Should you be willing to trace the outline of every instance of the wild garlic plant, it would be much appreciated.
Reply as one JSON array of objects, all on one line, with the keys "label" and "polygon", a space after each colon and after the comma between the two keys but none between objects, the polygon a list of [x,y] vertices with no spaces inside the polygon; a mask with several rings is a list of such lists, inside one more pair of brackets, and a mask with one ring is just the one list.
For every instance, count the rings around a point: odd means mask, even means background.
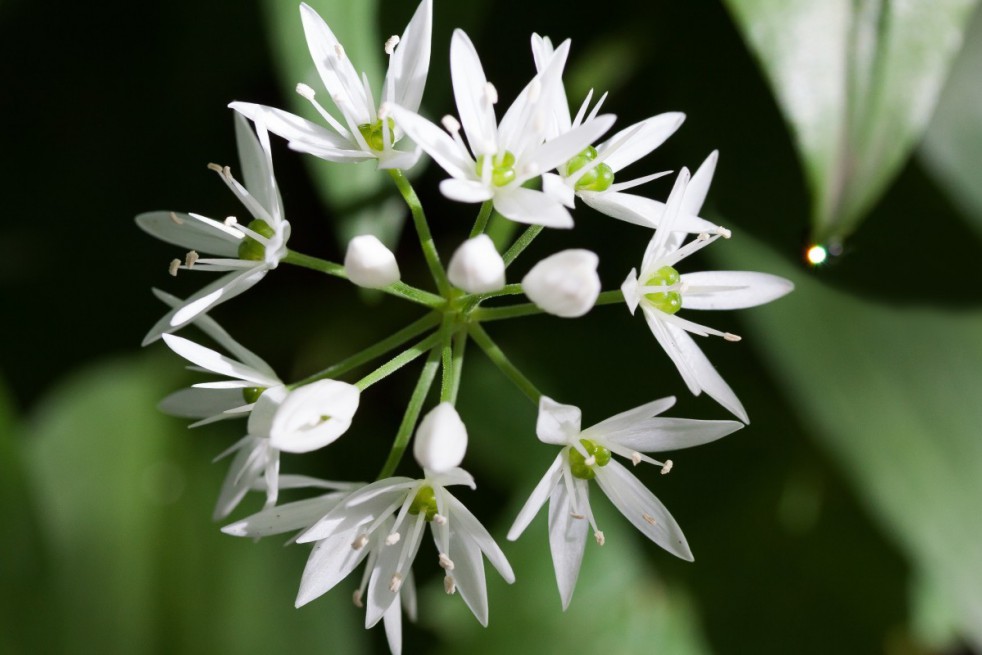
[{"label": "wild garlic plant", "polygon": [[[714,151],[692,176],[682,168],[665,203],[629,192],[667,172],[621,181],[621,171],[650,153],[674,133],[685,117],[679,113],[663,113],[609,135],[616,117],[599,113],[607,95],[591,106],[592,94],[572,113],[562,78],[571,43],[531,36],[535,74],[499,118],[499,93],[487,79],[474,45],[463,31],[454,31],[449,49],[457,114],[432,122],[419,113],[430,60],[432,0],[423,0],[403,33],[385,41],[390,66],[379,90],[357,70],[324,20],[306,4],[299,8],[311,56],[335,113],[320,104],[318,90],[302,84],[296,90],[315,106],[324,123],[315,123],[277,108],[233,101],[241,173],[211,165],[246,210],[248,218],[216,220],[194,213],[154,212],[137,216],[137,225],[154,236],[189,250],[169,270],[214,271],[222,275],[185,300],[157,291],[170,310],[148,333],[145,344],[160,340],[199,370],[218,377],[172,394],[161,403],[164,411],[197,420],[194,426],[244,418],[243,438],[226,452],[233,456],[214,516],[227,518],[250,491],[265,491],[266,509],[222,528],[228,534],[254,538],[294,532],[294,542],[314,544],[295,599],[298,607],[331,590],[364,562],[353,600],[365,609],[367,628],[383,620],[391,651],[400,653],[402,613],[416,617],[416,599],[412,565],[428,525],[448,595],[458,593],[482,625],[489,621],[484,558],[510,583],[516,578],[501,548],[481,523],[448,489],[456,484],[475,488],[474,478],[463,468],[469,432],[456,407],[467,343],[472,342],[539,410],[535,436],[560,450],[506,536],[518,539],[543,504],[549,502],[549,540],[563,608],[570,604],[589,532],[600,546],[606,540],[590,508],[589,493],[594,484],[648,538],[680,558],[693,559],[684,535],[669,512],[620,460],[671,470],[672,460],[657,461],[646,453],[682,449],[719,439],[749,422],[744,407],[689,334],[740,339],[682,317],[692,310],[744,308],[768,302],[791,291],[791,282],[762,272],[679,272],[686,256],[732,234],[699,216],[718,160]],[[661,417],[676,400],[662,397],[581,430],[581,409],[549,398],[508,358],[486,329],[489,323],[543,313],[576,319],[598,306],[624,304],[632,314],[640,307],[654,337],[675,364],[692,394],[707,393],[741,421]],[[281,264],[300,266],[417,304],[421,317],[383,340],[303,380],[284,382],[266,362],[233,339],[208,313],[264,279]],[[343,166],[374,159],[406,202],[434,288],[425,290],[403,283],[396,255],[372,234],[351,238],[343,263],[330,262],[296,251],[273,169],[269,133],[285,138],[291,149]],[[387,455],[379,454],[380,472],[373,482],[327,481],[280,471],[280,453],[310,453],[330,446],[356,421],[363,394],[394,372],[419,360],[424,362]],[[603,291],[596,254],[583,248],[556,252],[536,263],[520,282],[507,283],[508,268],[545,228],[571,229],[577,199],[611,218],[631,223],[648,245],[621,287]],[[444,264],[430,231],[425,212],[405,172],[426,153],[449,175],[439,186],[449,200],[480,205],[472,230]],[[501,253],[485,231],[494,213],[528,227]],[[278,491],[288,488],[320,489],[323,494],[280,505]],[[190,324],[212,339],[225,353],[174,334]],[[420,472],[412,478],[395,475],[410,444]],[[375,361],[375,369],[356,380],[350,372]],[[438,401],[431,402],[431,389],[439,379]],[[529,302],[500,304],[522,294]]]}]

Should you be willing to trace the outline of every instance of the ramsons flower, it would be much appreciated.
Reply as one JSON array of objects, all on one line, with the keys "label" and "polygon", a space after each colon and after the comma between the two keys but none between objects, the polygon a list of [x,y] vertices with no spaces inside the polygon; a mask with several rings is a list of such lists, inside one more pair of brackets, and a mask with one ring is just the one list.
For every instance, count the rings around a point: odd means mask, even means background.
[{"label": "ramsons flower", "polygon": [[[463,30],[455,30],[451,44],[451,74],[460,121],[449,116],[442,119],[446,132],[408,108],[394,103],[390,110],[397,124],[453,178],[441,182],[440,191],[450,199],[470,203],[492,200],[495,208],[501,215],[517,222],[563,228],[573,227],[572,217],[559,200],[541,191],[523,187],[524,183],[566,162],[612,127],[614,116],[594,117],[568,132],[548,141],[549,112],[554,94],[561,93],[560,80],[569,46],[568,42],[561,44],[546,69],[534,77],[498,123],[494,110],[498,97],[494,86],[488,82],[474,46]],[[467,139],[466,145],[460,135],[461,127]]]},{"label": "ramsons flower", "polygon": [[359,286],[370,288],[379,288],[387,286],[400,280],[400,271],[394,255],[376,236],[369,234],[363,234],[355,237],[349,242],[344,261],[344,268],[349,280]]},{"label": "ramsons flower", "polygon": [[672,461],[659,462],[642,453],[675,450],[705,444],[727,435],[744,426],[734,421],[708,421],[657,417],[675,404],[675,397],[662,398],[611,417],[585,430],[581,430],[581,412],[577,407],[558,403],[544,395],[540,400],[536,432],[541,442],[558,446],[562,449],[521,510],[508,534],[508,540],[518,539],[545,502],[549,500],[549,540],[556,577],[564,610],[568,607],[575,587],[589,528],[600,546],[606,541],[597,525],[589,501],[590,480],[594,480],[620,512],[649,539],[676,556],[691,561],[693,557],[682,531],[666,508],[633,474],[612,456],[617,455],[629,460],[635,465],[646,462],[659,466],[664,474],[672,468]]},{"label": "ramsons flower", "polygon": [[593,251],[579,249],[572,249],[559,252],[538,262],[523,279],[521,285],[523,291],[530,300],[546,312],[560,317],[573,318],[584,315],[592,309],[599,295],[601,288],[601,282],[597,273],[599,258]]},{"label": "ramsons flower", "polygon": [[783,278],[765,273],[725,271],[679,274],[675,267],[678,262],[723,236],[729,238],[729,230],[717,228],[713,234],[702,233],[694,240],[683,246],[685,235],[672,229],[680,216],[698,214],[707,193],[717,158],[714,151],[690,179],[686,168],[680,172],[668,200],[661,227],[655,232],[646,249],[639,272],[633,268],[621,288],[628,307],[632,314],[640,307],[655,338],[674,362],[692,393],[698,395],[703,391],[744,422],[749,423],[747,413],[731,388],[722,378],[687,332],[701,336],[716,335],[730,341],[739,341],[740,337],[695,323],[676,315],[682,309],[738,309],[764,304],[785,295],[793,289],[793,283]]},{"label": "ramsons flower", "polygon": [[447,271],[450,282],[459,288],[469,293],[486,293],[499,290],[505,286],[505,264],[490,237],[485,234],[480,234],[465,241],[456,249],[449,262]]},{"label": "ramsons flower", "polygon": [[[615,182],[615,178],[622,170],[649,154],[667,140],[683,123],[685,115],[678,112],[667,112],[652,117],[623,129],[595,147],[590,145],[556,168],[556,173],[543,174],[543,189],[572,209],[576,197],[603,214],[628,222],[651,228],[659,227],[665,204],[644,197],[623,192],[668,174],[661,172],[626,181]],[[588,113],[593,91],[589,92],[575,117],[571,117],[564,88],[560,85],[560,92],[552,95],[550,139],[567,133],[595,117],[606,98],[605,93]],[[540,74],[550,66],[557,53],[548,38],[533,34],[532,47],[536,69]],[[696,216],[686,214],[677,220],[673,229],[686,232],[712,231],[716,226]]]},{"label": "ramsons flower", "polygon": [[[367,76],[358,74],[342,46],[325,21],[308,4],[301,4],[300,12],[307,43],[313,62],[330,98],[341,114],[342,120],[337,120],[316,100],[314,88],[302,83],[297,86],[298,93],[309,100],[327,124],[326,128],[288,112],[268,106],[234,101],[229,106],[251,119],[264,121],[272,132],[288,140],[290,148],[334,162],[359,162],[377,158],[379,168],[406,169],[414,165],[420,154],[419,148],[400,149],[395,147],[405,136],[400,125],[377,106]],[[393,36],[384,45],[389,58],[389,66],[382,88],[380,105],[397,104],[415,111],[419,108],[428,73],[432,24],[432,0],[422,1],[401,37]]]},{"label": "ramsons flower", "polygon": [[[232,216],[221,222],[200,215],[163,211],[144,213],[135,218],[141,229],[162,240],[189,249],[183,264],[176,258],[171,264],[171,273],[176,276],[178,269],[186,269],[221,272],[225,274],[186,299],[180,306],[174,308],[154,325],[144,339],[143,346],[153,342],[163,334],[178,329],[219,304],[244,292],[256,284],[286,256],[290,225],[284,218],[282,203],[273,172],[268,133],[261,122],[257,123],[255,135],[242,117],[236,116],[235,123],[239,156],[245,182],[244,186],[233,177],[230,168],[210,165],[247,209],[253,218],[245,225]],[[217,255],[217,258],[201,258],[199,252]]]}]

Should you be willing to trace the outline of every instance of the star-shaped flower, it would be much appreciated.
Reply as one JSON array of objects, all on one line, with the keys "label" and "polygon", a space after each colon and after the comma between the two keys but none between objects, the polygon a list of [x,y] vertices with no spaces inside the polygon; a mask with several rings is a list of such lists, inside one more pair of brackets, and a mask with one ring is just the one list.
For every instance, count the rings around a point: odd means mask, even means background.
[{"label": "star-shaped flower", "polygon": [[[497,213],[517,222],[563,228],[573,227],[572,217],[559,200],[541,191],[523,187],[524,183],[566,162],[607,131],[615,121],[613,116],[596,117],[546,142],[552,96],[561,92],[561,76],[569,46],[568,41],[561,44],[547,67],[526,86],[499,122],[495,118],[494,106],[498,99],[494,86],[488,82],[474,46],[463,30],[455,30],[451,45],[451,74],[460,121],[450,116],[443,118],[444,131],[409,108],[393,104],[390,110],[397,123],[452,177],[440,183],[441,193],[454,200],[470,203],[492,200]],[[466,145],[460,135],[461,127],[467,139]]]},{"label": "star-shaped flower", "polygon": [[767,303],[793,290],[792,282],[778,276],[755,272],[720,271],[680,274],[675,267],[678,262],[723,236],[729,238],[729,230],[717,228],[713,234],[703,233],[684,246],[685,234],[673,230],[680,217],[698,214],[709,188],[717,158],[714,151],[690,179],[686,168],[680,172],[667,203],[661,225],[648,243],[639,272],[633,268],[621,288],[631,314],[640,306],[653,335],[673,361],[693,394],[698,395],[704,391],[745,423],[750,421],[740,401],[687,332],[701,336],[716,335],[730,341],[739,341],[740,337],[695,323],[676,315],[683,308],[712,310],[745,308]]},{"label": "star-shaped flower", "polygon": [[[144,213],[135,218],[141,229],[164,241],[190,249],[183,264],[176,259],[172,262],[171,273],[176,276],[178,268],[222,272],[227,273],[189,297],[179,306],[174,308],[152,327],[142,344],[150,344],[164,334],[178,329],[219,304],[244,292],[256,284],[286,256],[290,227],[286,220],[273,171],[268,134],[261,122],[257,124],[257,134],[253,133],[244,119],[236,115],[235,123],[239,156],[245,182],[244,186],[233,177],[229,168],[210,165],[249,211],[253,219],[245,226],[233,217],[221,222],[199,215],[163,211]],[[198,252],[214,254],[218,258],[200,258]]]},{"label": "star-shaped flower", "polygon": [[[338,121],[316,100],[314,90],[306,84],[299,84],[296,91],[311,102],[327,124],[327,128],[280,109],[251,103],[233,102],[229,106],[251,119],[264,121],[269,130],[288,140],[291,149],[311,154],[332,162],[359,162],[377,158],[379,168],[407,169],[414,165],[421,153],[417,147],[407,150],[395,148],[405,135],[398,123],[377,107],[366,74],[359,76],[340,43],[324,20],[308,4],[301,4],[300,12],[308,47],[316,69],[331,99],[342,115],[342,121]],[[432,0],[422,0],[401,38],[393,35],[385,44],[385,51],[390,56],[388,69],[382,89],[380,105],[397,104],[415,111],[419,108],[428,73],[432,24]]]},{"label": "star-shaped flower", "polygon": [[574,590],[584,551],[588,529],[592,528],[597,543],[602,546],[605,541],[604,533],[599,530],[589,502],[589,481],[594,480],[622,514],[649,539],[676,556],[692,561],[692,555],[682,531],[666,508],[629,470],[611,456],[619,455],[636,465],[643,461],[662,467],[662,474],[671,469],[672,461],[659,462],[642,453],[674,450],[705,444],[727,435],[744,426],[734,421],[708,421],[656,417],[676,403],[674,397],[662,398],[611,417],[585,430],[581,430],[581,413],[578,407],[560,404],[544,395],[540,400],[536,432],[540,441],[563,448],[523,507],[508,534],[508,540],[518,539],[545,502],[549,500],[549,538],[555,572],[564,610],[568,607]]}]

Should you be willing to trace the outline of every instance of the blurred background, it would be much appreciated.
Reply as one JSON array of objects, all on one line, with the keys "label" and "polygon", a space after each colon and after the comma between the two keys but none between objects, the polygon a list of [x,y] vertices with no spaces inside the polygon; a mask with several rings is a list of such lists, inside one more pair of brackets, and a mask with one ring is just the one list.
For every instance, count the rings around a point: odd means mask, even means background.
[{"label": "blurred background", "polygon": [[[511,588],[490,572],[491,626],[483,630],[458,598],[445,598],[433,557],[419,558],[420,622],[405,629],[405,652],[809,653],[982,654],[982,297],[978,267],[982,226],[982,16],[973,0],[727,0],[720,2],[435,1],[432,65],[422,112],[434,118],[453,112],[447,59],[452,28],[468,30],[506,106],[534,72],[528,40],[532,31],[574,41],[566,78],[571,102],[578,104],[590,87],[611,93],[606,105],[623,126],[667,110],[687,113],[682,129],[630,173],[696,167],[715,148],[722,152],[707,212],[735,233],[686,263],[686,269],[751,269],[786,276],[797,292],[767,307],[707,317],[707,324],[745,336],[742,343],[706,342],[703,348],[744,402],[753,423],[712,446],[674,454],[674,472],[639,471],[685,529],[697,561],[679,562],[637,534],[598,493],[594,504],[608,543],[589,545],[572,606],[562,613],[549,557],[544,512],[516,544],[503,535],[555,452],[534,439],[535,408],[473,347],[466,362],[459,406],[472,440],[466,463],[479,489],[458,494],[502,543],[519,579]],[[246,100],[302,110],[291,89],[301,80],[317,87],[295,4],[284,0],[66,3],[0,1],[0,115],[4,120],[0,387],[0,653],[387,652],[381,628],[366,632],[350,598],[355,578],[299,611],[292,606],[308,548],[225,537],[209,519],[227,465],[209,462],[242,435],[240,424],[194,430],[154,409],[164,395],[200,379],[159,343],[141,351],[139,340],[165,309],[149,292],[154,285],[183,296],[200,285],[200,277],[167,275],[168,261],[182,253],[139,232],[132,217],[161,208],[221,217],[242,211],[206,163],[237,165],[229,101]],[[543,316],[487,326],[493,337],[546,394],[583,408],[585,425],[659,396],[679,395],[675,417],[728,418],[709,398],[692,398],[640,318],[612,305],[574,323]],[[212,315],[291,381],[369,345],[417,317],[416,309],[308,271],[282,266],[262,284]],[[296,250],[340,261],[349,236],[370,228],[394,244],[406,279],[426,285],[425,267],[394,190],[370,163],[352,168],[300,157],[274,139],[274,159]],[[334,479],[370,479],[380,466],[419,370],[413,365],[364,394],[362,412],[345,439],[309,458],[285,458],[284,468]],[[539,258],[567,246],[598,251],[605,288],[616,288],[642,255],[648,234],[580,207],[575,231],[542,235],[508,273],[514,282]],[[351,59],[379,84],[385,37],[401,32],[417,3],[403,0],[321,0],[312,3],[340,37]],[[478,208],[451,204],[435,190],[443,172],[431,165],[413,172],[444,258],[464,239]],[[804,254],[816,244],[830,254],[824,264],[809,265]],[[672,181],[652,182],[646,194],[664,200]],[[249,498],[236,517],[258,510],[262,499]]]}]

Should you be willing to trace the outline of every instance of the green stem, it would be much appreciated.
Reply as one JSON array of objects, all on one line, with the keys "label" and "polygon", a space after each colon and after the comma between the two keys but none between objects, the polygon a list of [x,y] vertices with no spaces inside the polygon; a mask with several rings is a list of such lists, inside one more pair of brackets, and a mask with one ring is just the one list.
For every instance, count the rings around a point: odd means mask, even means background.
[{"label": "green stem", "polygon": [[619,290],[613,290],[600,293],[594,306],[606,305],[611,304],[616,304],[624,302],[623,292]]},{"label": "green stem", "polygon": [[432,312],[385,339],[325,369],[287,387],[293,389],[322,379],[337,378],[351,370],[381,356],[423,333],[440,322],[440,313]]},{"label": "green stem", "polygon": [[505,307],[486,308],[482,307],[475,310],[470,314],[471,319],[478,322],[485,322],[534,315],[543,313],[542,309],[532,303],[524,303]]},{"label": "green stem", "polygon": [[470,325],[469,334],[491,360],[534,404],[538,405],[541,393],[509,360],[503,352],[491,339],[481,326],[475,323]]},{"label": "green stem", "polygon": [[526,229],[506,252],[502,257],[506,266],[510,265],[532,242],[544,228],[542,225],[531,225]]},{"label": "green stem", "polygon": [[385,378],[428,351],[433,350],[439,354],[439,348],[435,348],[443,339],[442,331],[431,335],[402,353],[394,357],[371,373],[356,382],[355,386],[362,391]]},{"label": "green stem", "polygon": [[443,342],[441,348],[441,362],[442,374],[441,383],[440,402],[451,402],[451,398],[453,390],[456,385],[457,372],[453,355],[453,344],[451,335],[447,333],[447,337]]},{"label": "green stem", "polygon": [[411,184],[401,170],[390,168],[389,173],[403,197],[411,212],[416,230],[420,241],[425,259],[440,293],[444,296],[449,296],[450,284],[431,235],[422,206]]},{"label": "green stem", "polygon": [[[380,288],[380,291],[432,308],[442,307],[446,302],[444,298],[440,296],[411,286],[401,282],[396,283]],[[343,266],[339,264],[293,251],[288,251],[287,255],[282,262],[313,270],[344,279],[348,278]]]},{"label": "green stem", "polygon": [[469,236],[471,239],[483,233],[486,228],[493,209],[493,200],[488,200],[483,203],[477,218]]},{"label": "green stem", "polygon": [[465,350],[468,339],[468,334],[466,330],[461,329],[454,335],[453,354],[453,363],[455,375],[449,398],[445,399],[455,405],[459,390],[462,374],[462,368]]}]

